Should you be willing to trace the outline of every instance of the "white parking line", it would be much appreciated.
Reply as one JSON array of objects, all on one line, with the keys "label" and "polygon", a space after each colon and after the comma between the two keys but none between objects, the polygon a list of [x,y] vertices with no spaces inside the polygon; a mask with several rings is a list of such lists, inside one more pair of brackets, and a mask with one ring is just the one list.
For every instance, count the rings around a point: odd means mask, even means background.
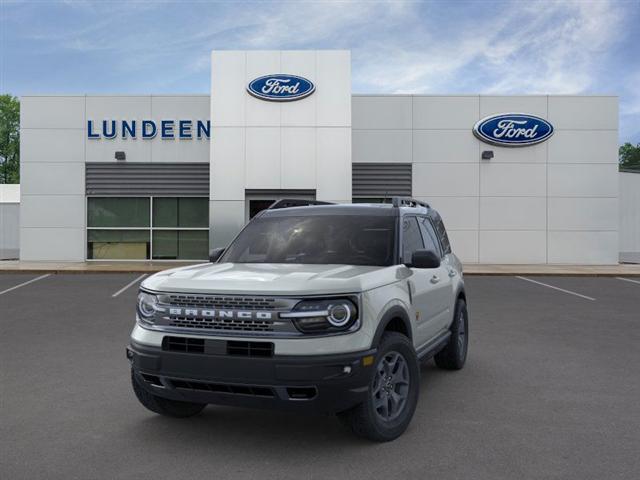
[{"label": "white parking line", "polygon": [[0,295],[2,295],[9,292],[19,288],[35,282],[50,276],[52,274],[45,274],[40,276],[12,287],[9,288],[2,291],[0,291]]},{"label": "white parking line", "polygon": [[582,298],[592,301],[595,301],[596,299],[591,297],[567,290],[551,285],[534,280],[524,277],[516,276],[516,278],[536,284],[550,288],[559,291],[576,296]]},{"label": "white parking line", "polygon": [[640,284],[640,281],[630,279],[621,277],[615,277],[619,280],[620,280],[637,284]]},{"label": "white parking line", "polygon": [[112,297],[116,297],[118,296],[132,286],[143,279],[143,278],[147,276],[147,274],[142,274],[142,275],[132,281],[116,292],[112,295]]}]

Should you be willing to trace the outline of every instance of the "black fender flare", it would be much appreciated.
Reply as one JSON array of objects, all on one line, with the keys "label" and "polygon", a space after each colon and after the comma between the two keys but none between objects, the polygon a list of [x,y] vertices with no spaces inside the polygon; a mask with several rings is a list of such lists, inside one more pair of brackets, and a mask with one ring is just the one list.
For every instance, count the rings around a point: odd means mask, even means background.
[{"label": "black fender flare", "polygon": [[375,332],[372,344],[372,348],[377,347],[388,325],[393,319],[398,318],[403,322],[406,331],[410,340],[413,338],[413,333],[409,315],[405,308],[398,305],[394,305],[387,310],[382,317]]}]

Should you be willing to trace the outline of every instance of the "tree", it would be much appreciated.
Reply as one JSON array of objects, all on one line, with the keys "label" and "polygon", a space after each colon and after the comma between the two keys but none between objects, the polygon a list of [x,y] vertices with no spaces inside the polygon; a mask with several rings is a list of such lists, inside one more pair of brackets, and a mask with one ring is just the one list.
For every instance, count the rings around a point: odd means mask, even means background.
[{"label": "tree", "polygon": [[20,144],[19,138],[20,106],[18,98],[9,95],[0,95],[0,183],[19,183],[19,166]]},{"label": "tree", "polygon": [[619,165],[620,169],[629,169],[640,170],[640,142],[635,146],[628,142],[623,145],[619,147]]}]

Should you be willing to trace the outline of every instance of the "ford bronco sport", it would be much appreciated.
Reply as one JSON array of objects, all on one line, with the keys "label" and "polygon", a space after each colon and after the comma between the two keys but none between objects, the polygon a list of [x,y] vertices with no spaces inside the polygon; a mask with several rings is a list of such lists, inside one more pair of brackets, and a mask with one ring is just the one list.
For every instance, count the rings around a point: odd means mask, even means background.
[{"label": "ford bronco sport", "polygon": [[454,370],[462,368],[467,356],[468,318],[461,264],[451,250],[442,220],[435,210],[417,200],[395,197],[390,204],[329,204],[280,200],[251,220],[227,248],[212,250],[209,263],[163,271],[146,279],[141,285],[137,303],[136,323],[127,349],[134,392],[141,403],[151,411],[168,416],[186,417],[198,414],[208,403],[255,407],[270,407],[337,414],[356,434],[377,441],[390,441],[404,432],[414,414],[420,389],[419,362],[432,357],[440,368]]}]

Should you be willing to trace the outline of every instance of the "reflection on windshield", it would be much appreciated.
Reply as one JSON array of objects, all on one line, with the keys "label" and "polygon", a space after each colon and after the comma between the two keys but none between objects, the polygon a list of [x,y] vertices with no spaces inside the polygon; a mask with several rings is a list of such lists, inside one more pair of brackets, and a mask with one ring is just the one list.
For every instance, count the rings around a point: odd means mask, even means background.
[{"label": "reflection on windshield", "polygon": [[340,264],[386,266],[394,264],[394,231],[395,217],[387,216],[362,216],[348,215],[315,216],[303,217],[264,217],[253,220],[243,231],[225,253],[219,262],[252,263]]}]

